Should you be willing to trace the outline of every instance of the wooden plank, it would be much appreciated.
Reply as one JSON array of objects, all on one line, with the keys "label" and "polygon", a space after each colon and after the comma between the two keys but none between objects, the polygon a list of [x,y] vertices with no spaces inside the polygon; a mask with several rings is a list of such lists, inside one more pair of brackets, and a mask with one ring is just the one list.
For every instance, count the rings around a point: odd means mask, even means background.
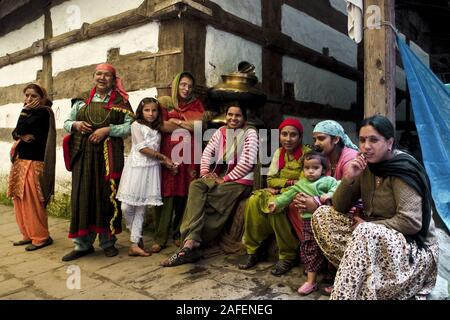
[{"label": "wooden plank", "polygon": [[[378,114],[386,116],[395,124],[395,43],[393,30],[387,25],[381,25],[378,29],[372,25],[377,17],[377,11],[366,10],[364,20],[365,27],[364,30],[364,99],[364,117],[369,117]],[[372,5],[379,9],[380,16],[378,20],[385,21],[395,26],[394,5],[393,1],[385,0],[365,0],[365,9]]]}]

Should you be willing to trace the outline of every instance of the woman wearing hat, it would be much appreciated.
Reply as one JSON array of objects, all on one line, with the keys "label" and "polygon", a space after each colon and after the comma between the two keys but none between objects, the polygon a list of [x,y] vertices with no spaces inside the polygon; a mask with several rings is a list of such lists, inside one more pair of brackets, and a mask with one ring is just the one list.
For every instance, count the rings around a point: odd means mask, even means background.
[{"label": "woman wearing hat", "polygon": [[241,269],[247,269],[256,265],[258,261],[262,261],[262,254],[260,251],[261,243],[274,233],[279,251],[279,259],[270,272],[276,276],[281,275],[289,271],[295,264],[299,242],[292,228],[287,216],[286,211],[274,214],[268,212],[268,202],[272,195],[282,193],[286,188],[295,184],[300,177],[301,169],[301,159],[302,155],[311,150],[306,146],[302,146],[303,127],[299,121],[292,118],[288,118],[282,122],[278,128],[280,131],[280,139],[281,147],[277,149],[272,159],[268,174],[267,181],[268,188],[256,191],[253,194],[248,200],[244,213],[244,220],[245,218],[243,241],[247,252],[246,261],[238,266]]}]

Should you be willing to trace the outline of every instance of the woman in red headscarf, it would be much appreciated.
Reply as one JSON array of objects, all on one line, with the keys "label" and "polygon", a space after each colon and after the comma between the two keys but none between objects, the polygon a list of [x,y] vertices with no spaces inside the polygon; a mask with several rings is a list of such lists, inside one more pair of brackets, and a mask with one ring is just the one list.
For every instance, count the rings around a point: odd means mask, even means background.
[{"label": "woman in red headscarf", "polygon": [[244,214],[244,229],[243,242],[247,251],[246,261],[238,266],[241,269],[247,269],[253,267],[257,262],[262,260],[261,244],[271,235],[275,233],[275,237],[279,251],[279,259],[270,272],[277,276],[286,273],[294,266],[298,250],[299,241],[296,237],[285,211],[274,214],[269,213],[268,209],[268,203],[272,195],[280,193],[286,190],[286,188],[295,184],[299,178],[302,170],[301,165],[301,161],[302,155],[311,150],[306,146],[302,146],[303,127],[299,121],[292,118],[288,118],[281,123],[279,127],[281,148],[277,149],[272,159],[268,174],[267,182],[268,188],[254,192],[248,200]]},{"label": "woman in red headscarf", "polygon": [[44,88],[36,84],[28,84],[23,91],[25,96],[24,105],[19,117],[16,127],[12,133],[15,142],[11,151],[11,157],[12,165],[9,177],[8,196],[13,198],[14,208],[17,223],[23,239],[13,243],[14,246],[29,244],[25,249],[31,251],[43,248],[53,243],[52,239],[49,235],[46,206],[54,192],[56,148],[56,135],[54,114],[51,108],[52,103],[48,98]]},{"label": "woman in red headscarf", "polygon": [[72,172],[71,217],[69,236],[75,242],[75,249],[63,257],[62,261],[70,261],[81,257],[94,251],[93,244],[98,233],[101,246],[106,256],[111,257],[117,255],[118,251],[114,246],[116,239],[115,235],[121,232],[121,217],[120,204],[115,198],[116,193],[124,163],[124,147],[123,138],[130,134],[130,125],[133,118],[133,113],[121,81],[112,65],[103,62],[97,66],[93,76],[95,86],[89,91],[81,94],[72,100],[72,108],[69,118],[64,122],[64,127],[67,132],[71,133],[69,145],[70,155],[70,167]]}]

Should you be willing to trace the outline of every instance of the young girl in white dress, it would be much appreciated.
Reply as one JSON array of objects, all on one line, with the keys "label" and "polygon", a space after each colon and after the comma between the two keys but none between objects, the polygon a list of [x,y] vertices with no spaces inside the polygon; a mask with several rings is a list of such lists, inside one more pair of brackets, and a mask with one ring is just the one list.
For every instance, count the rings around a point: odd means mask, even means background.
[{"label": "young girl in white dress", "polygon": [[139,103],[136,113],[136,120],[131,124],[132,146],[123,170],[120,183],[118,190],[117,197],[122,203],[121,207],[126,220],[126,227],[130,230],[131,234],[130,238],[131,244],[128,255],[133,256],[149,256],[152,254],[144,249],[142,237],[142,230],[144,219],[146,205],[157,206],[162,205],[160,181],[161,164],[175,171],[176,166],[170,159],[159,152],[160,148],[161,135],[159,130],[163,122],[161,106],[156,98],[145,98]]}]

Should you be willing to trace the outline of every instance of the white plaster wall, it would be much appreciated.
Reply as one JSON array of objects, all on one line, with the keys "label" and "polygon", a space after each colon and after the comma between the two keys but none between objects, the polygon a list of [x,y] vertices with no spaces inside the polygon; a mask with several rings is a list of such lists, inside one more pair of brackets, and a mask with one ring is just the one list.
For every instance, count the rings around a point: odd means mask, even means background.
[{"label": "white plaster wall", "polygon": [[[23,105],[22,103],[12,103],[0,106],[0,128],[14,128],[16,124],[21,110]],[[59,129],[63,128],[64,121],[68,118],[70,113],[71,107],[71,102],[69,98],[67,99],[61,99],[53,101],[53,105],[52,108],[55,114],[56,128]],[[135,112],[138,104],[143,98],[148,97],[157,97],[157,88],[149,88],[142,90],[129,92],[129,100],[132,107]]]},{"label": "white plaster wall", "polygon": [[42,16],[31,23],[25,25],[21,28],[13,31],[1,37],[0,38],[0,57],[29,47],[36,41],[44,38],[44,17]]},{"label": "white plaster wall", "polygon": [[[304,128],[303,143],[313,145],[312,134],[315,125],[320,122],[324,120],[329,120],[327,119],[303,118],[289,115],[285,114],[282,119],[291,118],[295,118],[299,120],[302,124]],[[358,145],[357,135],[356,130],[356,125],[354,122],[342,121],[338,121],[343,127],[345,131],[354,144]]]},{"label": "white plaster wall", "polygon": [[[56,151],[56,158],[55,171],[56,181],[55,188],[57,192],[61,188],[67,192],[64,187],[67,182],[71,180],[71,173],[66,170],[64,163],[63,155],[63,151],[61,146],[57,146]],[[0,150],[7,150],[8,152],[0,152],[0,175],[8,175],[10,171],[11,163],[9,158],[9,151],[12,145],[12,138],[10,142],[0,141]]]},{"label": "white plaster wall", "polygon": [[35,57],[30,59],[24,60],[15,64],[10,65],[0,68],[0,87],[9,86],[15,84],[20,84],[35,81],[38,70],[42,70],[43,61],[42,57]]},{"label": "white plaster wall", "polygon": [[347,15],[347,12],[346,7],[347,1],[343,0],[329,0],[330,5],[337,10]]},{"label": "white plaster wall", "polygon": [[325,104],[344,109],[350,109],[352,103],[356,102],[356,82],[336,75],[328,71],[317,68],[295,59],[288,57],[283,57],[283,82],[289,82],[294,83],[296,100]]},{"label": "white plaster wall", "polygon": [[13,128],[16,126],[17,120],[22,109],[23,103],[11,103],[4,105],[0,106],[0,128]]},{"label": "white plaster wall", "polygon": [[96,38],[62,48],[54,52],[52,56],[53,68],[53,75],[56,76],[59,72],[73,68],[80,67],[86,65],[104,62],[107,58],[107,51],[112,48],[120,48],[120,54],[127,54],[139,51],[148,51],[154,53],[158,51],[159,23],[154,22],[135,28],[126,30],[121,32]]},{"label": "white plaster wall", "polygon": [[[16,124],[23,105],[22,103],[13,103],[0,106],[0,128],[11,128],[11,132]],[[55,114],[56,126],[57,129],[61,129],[65,120],[69,117],[71,106],[70,99],[62,99],[60,100],[54,100],[52,108]],[[70,180],[71,176],[69,172],[65,168],[63,158],[62,146],[57,146],[56,155],[57,155],[56,164],[56,176],[58,181]],[[157,93],[157,88],[149,88],[144,90],[129,92],[129,97],[130,103],[134,110],[136,110],[138,104],[144,97],[156,97]],[[10,168],[9,151],[12,145],[12,138],[11,143],[0,141],[0,150],[7,150],[4,152],[0,152],[0,174],[8,174]]]},{"label": "white plaster wall", "polygon": [[237,70],[237,65],[242,61],[247,61],[251,63],[255,66],[255,71],[260,83],[262,80],[262,47],[259,45],[236,36],[229,33],[218,30],[210,26],[207,26],[206,42],[205,49],[205,67],[206,85],[209,87],[213,86],[222,81],[221,76]]},{"label": "white plaster wall", "polygon": [[261,0],[210,0],[223,8],[226,11],[243,19],[253,23],[260,26],[262,25],[261,8]]},{"label": "white plaster wall", "polygon": [[322,53],[323,46],[329,48],[329,55],[344,63],[357,68],[357,44],[352,41],[348,36],[300,11],[285,4],[282,7],[282,32],[287,35],[291,36],[293,40],[318,52]]},{"label": "white plaster wall", "polygon": [[422,48],[412,41],[410,41],[409,45],[411,49],[419,58],[428,68],[429,66],[429,56]]},{"label": "white plaster wall", "polygon": [[53,29],[53,35],[56,36],[75,29],[79,29],[83,23],[92,23],[104,18],[124,12],[131,9],[137,8],[144,0],[115,0],[111,1],[105,0],[98,0],[94,1],[90,0],[70,0],[50,9],[52,19]]}]

